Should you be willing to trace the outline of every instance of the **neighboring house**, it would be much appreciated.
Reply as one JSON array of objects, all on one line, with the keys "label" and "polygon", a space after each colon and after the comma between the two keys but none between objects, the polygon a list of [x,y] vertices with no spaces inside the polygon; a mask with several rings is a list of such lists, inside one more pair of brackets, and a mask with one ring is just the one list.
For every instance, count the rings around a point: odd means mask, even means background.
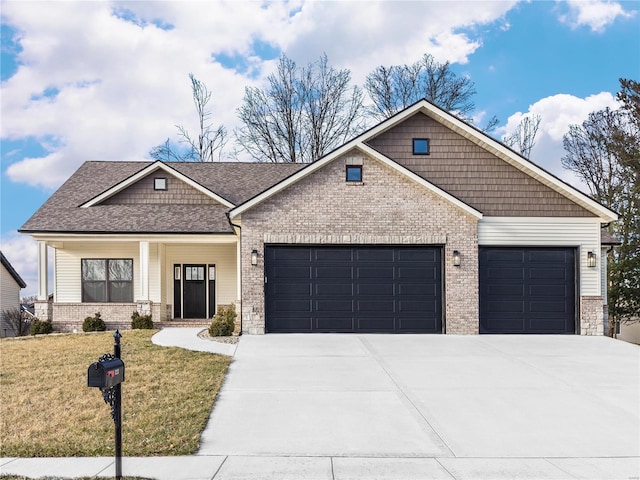
[{"label": "neighboring house", "polygon": [[20,309],[20,290],[28,286],[16,271],[1,251],[0,253],[1,270],[0,277],[0,337],[16,335],[12,327],[7,324],[4,315],[5,311],[11,309]]},{"label": "neighboring house", "polygon": [[50,313],[58,329],[100,310],[107,323],[128,323],[133,309],[153,313],[154,320],[212,317],[217,305],[236,303],[241,312],[243,333],[292,332],[549,333],[602,335],[604,328],[600,226],[616,220],[616,214],[482,132],[428,102],[422,100],[309,165],[237,163],[87,162],[23,225],[21,232],[32,235],[39,243],[39,296],[35,315],[46,316],[47,246],[54,248],[54,299]]}]

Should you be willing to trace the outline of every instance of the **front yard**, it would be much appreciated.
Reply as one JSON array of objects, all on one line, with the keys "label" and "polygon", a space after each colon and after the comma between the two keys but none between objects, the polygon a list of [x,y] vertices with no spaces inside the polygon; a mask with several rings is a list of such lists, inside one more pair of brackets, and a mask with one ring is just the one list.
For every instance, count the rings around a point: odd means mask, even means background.
[{"label": "front yard", "polygon": [[[114,426],[108,405],[104,403],[99,389],[87,387],[87,367],[104,353],[113,353],[113,332],[43,336],[0,340],[0,457],[109,456],[114,454]],[[194,453],[229,364],[230,357],[156,346],[150,340],[155,330],[123,331],[121,355],[126,367],[126,379],[122,386],[123,409],[123,456],[187,455]]]}]

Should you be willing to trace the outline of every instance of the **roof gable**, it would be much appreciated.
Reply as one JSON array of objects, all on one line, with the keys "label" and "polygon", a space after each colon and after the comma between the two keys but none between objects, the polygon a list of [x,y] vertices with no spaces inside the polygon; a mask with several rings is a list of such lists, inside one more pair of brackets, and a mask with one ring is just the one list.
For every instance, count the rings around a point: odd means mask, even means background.
[{"label": "roof gable", "polygon": [[198,191],[228,208],[232,208],[234,204],[212,191],[201,185],[182,173],[162,162],[156,161],[122,181],[112,186],[100,194],[79,206],[82,208],[86,208],[101,204],[106,200],[110,198],[148,176],[153,174],[158,171],[162,171],[178,179]]},{"label": "roof gable", "polygon": [[20,276],[7,259],[1,251],[0,253],[0,261],[1,263],[13,278],[20,288],[26,288],[26,283]]},{"label": "roof gable", "polygon": [[350,142],[292,175],[239,206],[228,212],[231,218],[236,217],[304,178],[327,165],[351,150],[355,149],[382,163],[426,189],[462,210],[466,213],[479,219],[483,216],[481,212],[441,189],[393,160],[363,143]]},{"label": "roof gable", "polygon": [[368,142],[416,114],[421,113],[441,124],[477,145],[526,174],[535,179],[599,217],[605,222],[615,221],[618,217],[616,213],[597,202],[582,192],[564,182],[545,170],[475,127],[463,121],[428,101],[423,99],[357,137],[352,142]]},{"label": "roof gable", "polygon": [[[528,176],[536,180],[605,222],[615,221],[618,217],[616,213],[595,201],[585,194],[562,181],[553,175],[486,134],[426,100],[422,100],[409,107],[365,132],[294,174],[231,210],[230,216],[235,217],[303,178],[354,148],[358,148],[365,151],[369,148],[379,160],[395,164],[397,169],[401,167],[398,163],[367,145],[369,141],[400,124],[416,114],[421,113],[441,124]],[[478,214],[482,215],[478,210],[427,181],[434,188],[445,198],[453,198]],[[418,177],[426,180],[403,166],[399,171],[412,173],[412,179]]]}]

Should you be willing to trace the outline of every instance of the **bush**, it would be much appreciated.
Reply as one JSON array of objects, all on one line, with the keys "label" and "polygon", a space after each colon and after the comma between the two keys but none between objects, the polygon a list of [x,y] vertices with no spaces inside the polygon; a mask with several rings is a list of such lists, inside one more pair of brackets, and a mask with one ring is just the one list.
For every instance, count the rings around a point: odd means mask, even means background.
[{"label": "bush", "polygon": [[105,331],[106,327],[105,322],[100,318],[101,316],[100,312],[96,312],[93,317],[86,317],[83,323],[82,328],[84,332],[99,331]]},{"label": "bush", "polygon": [[137,311],[133,311],[131,317],[132,321],[131,325],[132,329],[153,329],[154,327],[151,314],[145,315],[140,315]]},{"label": "bush", "polygon": [[53,329],[51,321],[41,321],[36,317],[31,321],[30,332],[31,335],[46,334],[52,333]]},{"label": "bush", "polygon": [[209,334],[212,336],[227,336],[232,335],[235,327],[236,312],[234,304],[226,306],[222,305],[219,306],[216,314],[209,328]]}]

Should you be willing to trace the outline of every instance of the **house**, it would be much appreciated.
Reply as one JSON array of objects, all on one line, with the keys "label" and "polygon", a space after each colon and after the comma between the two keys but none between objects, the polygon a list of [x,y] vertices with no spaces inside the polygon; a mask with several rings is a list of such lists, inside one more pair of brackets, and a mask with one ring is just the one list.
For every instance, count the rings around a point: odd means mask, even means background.
[{"label": "house", "polygon": [[[154,320],[209,318],[218,305],[236,303],[241,315],[243,333],[288,332],[394,332],[465,334],[490,333],[552,333],[602,335],[604,329],[601,226],[618,219],[615,213],[460,119],[423,100],[381,123],[309,165],[238,163],[86,162],[20,229],[38,241],[40,269],[36,315],[48,314],[59,329],[99,310],[108,322],[128,323],[133,309],[152,313]],[[54,248],[54,301],[47,311],[47,246]]]},{"label": "house", "polygon": [[0,274],[0,336],[4,337],[15,335],[14,327],[9,324],[9,320],[4,317],[9,309],[20,309],[20,290],[26,287],[26,284],[2,252],[0,252],[1,273]]}]

